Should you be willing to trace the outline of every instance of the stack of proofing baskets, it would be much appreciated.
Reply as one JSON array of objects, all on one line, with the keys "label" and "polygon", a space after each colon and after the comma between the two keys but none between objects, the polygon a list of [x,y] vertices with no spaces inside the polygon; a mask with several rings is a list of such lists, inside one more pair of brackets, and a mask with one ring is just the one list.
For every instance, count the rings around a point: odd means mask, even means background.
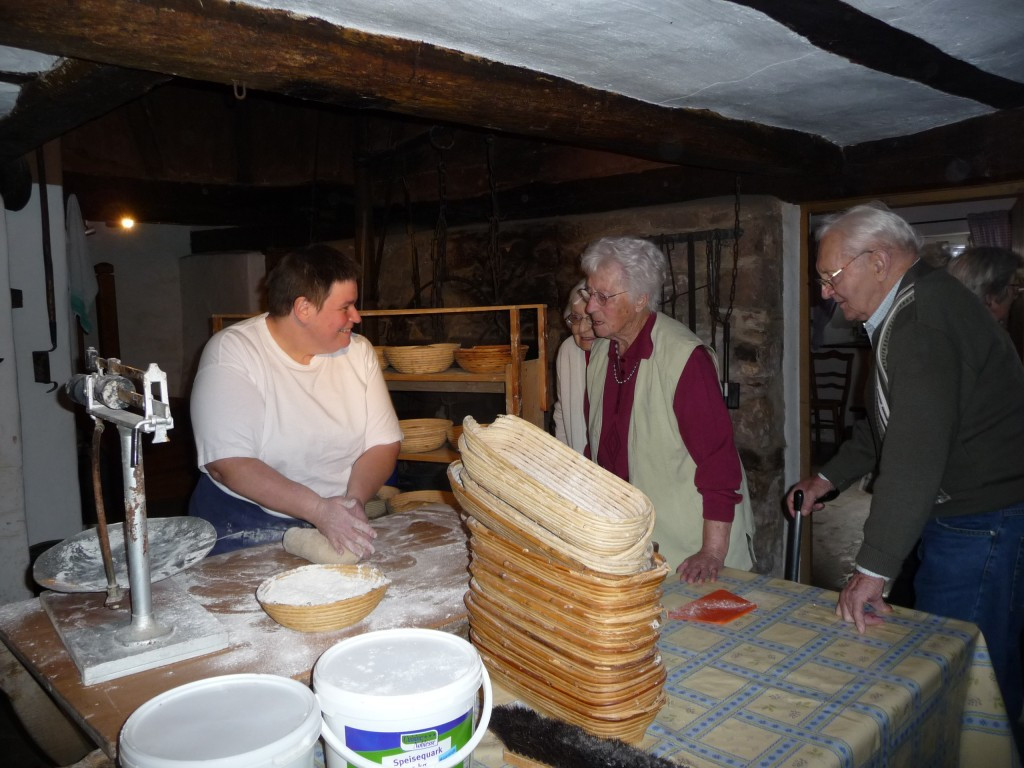
[{"label": "stack of proofing baskets", "polygon": [[472,579],[465,600],[469,611],[471,638],[495,680],[539,711],[563,719],[599,736],[638,743],[666,699],[663,690],[666,672],[656,646],[662,614],[661,585],[669,570],[650,544],[656,514],[648,497],[523,419],[504,414],[487,427],[466,416],[459,444],[462,459],[451,464],[448,472],[454,494],[469,519]]}]

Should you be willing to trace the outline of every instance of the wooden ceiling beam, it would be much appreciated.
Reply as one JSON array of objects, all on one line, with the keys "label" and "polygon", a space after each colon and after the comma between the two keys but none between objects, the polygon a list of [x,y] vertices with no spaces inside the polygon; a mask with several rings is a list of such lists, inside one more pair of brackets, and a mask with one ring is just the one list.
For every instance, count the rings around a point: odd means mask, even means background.
[{"label": "wooden ceiling beam", "polygon": [[844,149],[845,162],[843,175],[845,195],[883,194],[988,184],[1024,179],[1024,154],[1019,151],[1020,138],[1024,133],[1024,107],[970,119],[908,136],[853,145]]},{"label": "wooden ceiling beam", "polygon": [[1010,109],[1024,106],[1024,84],[992,73],[946,53],[934,45],[916,36],[892,26],[840,0],[787,0],[781,3],[776,0],[729,0],[734,3],[760,11],[805,38],[821,49],[876,71],[921,83],[933,89],[972,100],[999,109]]},{"label": "wooden ceiling beam", "polygon": [[0,0],[0,44],[296,97],[353,108],[380,110],[609,151],[657,161],[730,171],[781,175],[835,172],[842,158],[837,146],[808,134],[729,119],[704,110],[666,108],[583,86],[561,79],[418,42],[373,35],[337,27],[321,20],[215,0],[167,0],[143,2],[136,0]]},{"label": "wooden ceiling beam", "polygon": [[72,129],[142,95],[170,78],[162,74],[72,59],[63,61],[51,71],[22,85],[14,110],[0,123],[0,162],[10,161],[26,154]]}]

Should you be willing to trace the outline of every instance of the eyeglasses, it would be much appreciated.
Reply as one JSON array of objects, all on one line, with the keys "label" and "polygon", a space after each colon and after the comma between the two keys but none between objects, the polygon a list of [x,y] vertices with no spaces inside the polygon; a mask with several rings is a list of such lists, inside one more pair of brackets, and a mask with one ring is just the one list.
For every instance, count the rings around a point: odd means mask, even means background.
[{"label": "eyeglasses", "polygon": [[589,315],[581,315],[573,313],[565,317],[565,320],[570,329],[584,323],[585,322],[589,324],[592,320]]},{"label": "eyeglasses", "polygon": [[585,287],[579,289],[577,293],[582,300],[588,302],[593,297],[597,302],[599,306],[605,306],[609,299],[628,292],[622,291],[612,294],[605,294],[595,290]]},{"label": "eyeglasses", "polygon": [[836,278],[848,267],[862,255],[876,251],[877,249],[868,249],[860,252],[847,262],[844,266],[829,274],[827,278],[816,278],[815,282],[822,288],[827,287],[832,290],[835,290],[836,282]]}]

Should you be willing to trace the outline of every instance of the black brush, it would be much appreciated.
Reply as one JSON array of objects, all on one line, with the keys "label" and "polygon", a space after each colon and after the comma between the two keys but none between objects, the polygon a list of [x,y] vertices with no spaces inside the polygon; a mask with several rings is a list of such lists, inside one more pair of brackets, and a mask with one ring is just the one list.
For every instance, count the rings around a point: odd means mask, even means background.
[{"label": "black brush", "polygon": [[522,705],[512,704],[495,707],[492,711],[489,727],[511,752],[556,768],[678,768],[683,764],[657,757],[617,739],[606,739],[590,734],[582,728],[559,720],[545,717]]}]

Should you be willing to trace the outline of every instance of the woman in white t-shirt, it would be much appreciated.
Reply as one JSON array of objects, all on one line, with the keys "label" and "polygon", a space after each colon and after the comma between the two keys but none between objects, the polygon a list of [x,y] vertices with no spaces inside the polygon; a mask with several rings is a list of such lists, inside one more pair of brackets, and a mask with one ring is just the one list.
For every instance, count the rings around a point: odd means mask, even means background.
[{"label": "woman in white t-shirt", "polygon": [[394,471],[402,433],[372,346],[351,329],[361,320],[356,307],[358,266],[347,256],[325,245],[315,245],[285,255],[267,277],[268,312],[232,325],[212,337],[204,348],[190,402],[201,478],[190,502],[190,514],[205,518],[217,528],[218,540],[211,554],[280,540],[288,527],[314,525],[337,550],[347,549],[360,557],[372,553],[375,533],[365,517],[364,506]]}]

